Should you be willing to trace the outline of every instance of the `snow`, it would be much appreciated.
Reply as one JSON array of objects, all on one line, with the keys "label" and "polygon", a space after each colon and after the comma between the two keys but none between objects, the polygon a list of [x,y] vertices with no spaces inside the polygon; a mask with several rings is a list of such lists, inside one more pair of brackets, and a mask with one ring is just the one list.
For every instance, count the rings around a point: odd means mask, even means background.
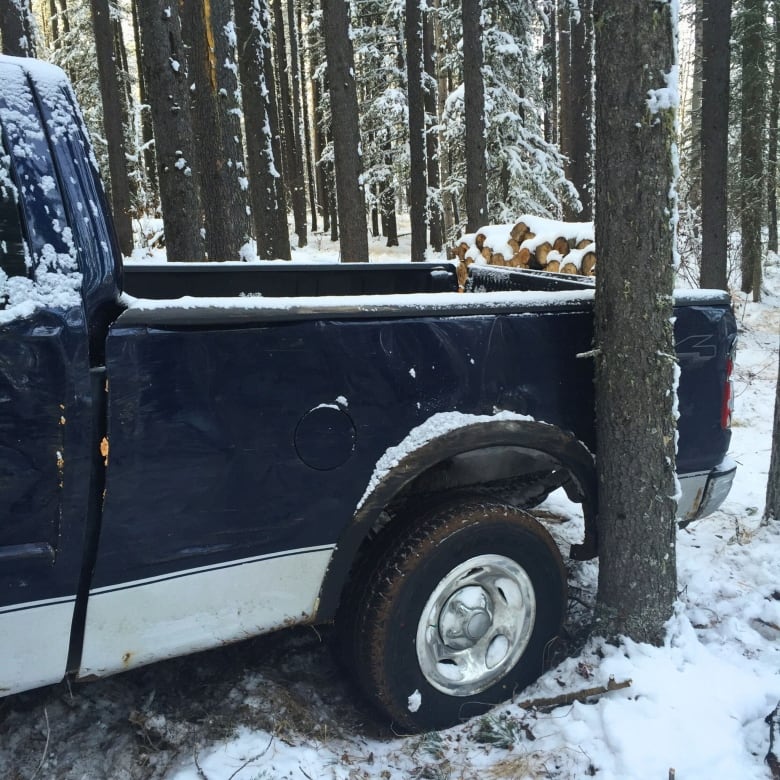
[{"label": "snow", "polygon": [[417,712],[421,706],[422,700],[422,696],[419,690],[415,689],[415,690],[408,698],[408,710],[413,713]]}]

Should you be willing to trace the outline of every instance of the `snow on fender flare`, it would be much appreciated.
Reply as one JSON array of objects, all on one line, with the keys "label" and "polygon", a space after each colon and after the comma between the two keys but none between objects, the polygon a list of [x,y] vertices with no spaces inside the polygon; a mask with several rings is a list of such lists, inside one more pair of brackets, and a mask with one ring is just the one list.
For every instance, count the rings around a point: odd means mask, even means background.
[{"label": "snow on fender flare", "polygon": [[358,503],[353,521],[342,534],[323,582],[317,613],[317,620],[331,620],[336,613],[341,593],[360,544],[375,524],[381,512],[401,491],[422,474],[456,455],[493,447],[518,447],[549,455],[568,471],[571,478],[564,487],[570,499],[582,504],[585,521],[585,537],[582,544],[572,546],[570,556],[578,560],[593,558],[597,553],[596,518],[597,483],[594,457],[586,445],[572,434],[555,425],[513,412],[503,411],[493,415],[475,415],[456,412],[437,413],[411,431],[400,443],[389,448],[379,460],[363,495]]}]

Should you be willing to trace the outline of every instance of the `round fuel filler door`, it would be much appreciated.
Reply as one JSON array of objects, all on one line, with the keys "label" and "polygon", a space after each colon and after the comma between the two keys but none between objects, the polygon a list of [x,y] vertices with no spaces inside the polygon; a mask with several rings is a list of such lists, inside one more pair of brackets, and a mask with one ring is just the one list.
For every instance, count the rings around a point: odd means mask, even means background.
[{"label": "round fuel filler door", "polygon": [[348,460],[355,448],[356,436],[355,427],[349,415],[336,403],[321,405],[307,412],[298,423],[294,437],[295,448],[301,461],[313,469],[325,471],[334,469],[342,465]]}]

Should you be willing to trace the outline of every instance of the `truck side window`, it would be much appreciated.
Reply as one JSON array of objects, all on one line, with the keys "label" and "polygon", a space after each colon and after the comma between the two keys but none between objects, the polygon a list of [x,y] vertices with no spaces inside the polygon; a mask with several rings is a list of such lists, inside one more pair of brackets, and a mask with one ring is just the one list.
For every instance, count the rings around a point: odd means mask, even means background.
[{"label": "truck side window", "polygon": [[0,148],[0,268],[9,276],[26,275],[25,250],[20,211],[17,202],[17,189],[11,178],[10,163],[10,157],[4,144]]}]

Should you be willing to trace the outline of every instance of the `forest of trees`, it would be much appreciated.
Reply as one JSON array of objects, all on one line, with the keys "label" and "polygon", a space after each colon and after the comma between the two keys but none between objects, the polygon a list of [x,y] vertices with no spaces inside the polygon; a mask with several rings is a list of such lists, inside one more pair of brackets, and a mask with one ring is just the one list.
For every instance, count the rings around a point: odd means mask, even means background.
[{"label": "forest of trees", "polygon": [[[62,66],[72,79],[97,146],[124,254],[132,252],[134,218],[161,215],[169,260],[289,259],[291,246],[305,247],[313,231],[340,240],[341,260],[368,260],[368,234],[397,245],[399,224],[410,225],[413,261],[452,246],[460,234],[486,224],[511,222],[523,212],[583,221],[593,219],[595,144],[592,0],[430,0],[426,3],[325,0],[226,0],[173,4],[148,0],[6,0],[0,8],[0,31],[4,53],[48,59]],[[680,212],[678,235],[684,274],[706,286],[740,288],[760,298],[762,261],[767,247],[777,251],[778,39],[778,0],[681,0]]]},{"label": "forest of trees", "polygon": [[[592,0],[431,0],[427,3],[325,0],[227,0],[182,4],[140,0],[9,0],[3,3],[0,24],[4,53],[46,58],[63,66],[73,81],[97,145],[123,252],[131,253],[134,217],[161,215],[169,260],[262,258],[288,259],[291,245],[305,247],[310,233],[323,231],[340,240],[342,261],[368,260],[368,233],[397,245],[400,217],[411,226],[413,261],[450,247],[460,234],[486,224],[510,222],[524,212],[583,221],[593,219],[595,143]],[[679,238],[684,274],[708,287],[738,286],[760,298],[762,257],[766,247],[777,251],[778,0],[683,0],[681,7],[680,209]]]}]

